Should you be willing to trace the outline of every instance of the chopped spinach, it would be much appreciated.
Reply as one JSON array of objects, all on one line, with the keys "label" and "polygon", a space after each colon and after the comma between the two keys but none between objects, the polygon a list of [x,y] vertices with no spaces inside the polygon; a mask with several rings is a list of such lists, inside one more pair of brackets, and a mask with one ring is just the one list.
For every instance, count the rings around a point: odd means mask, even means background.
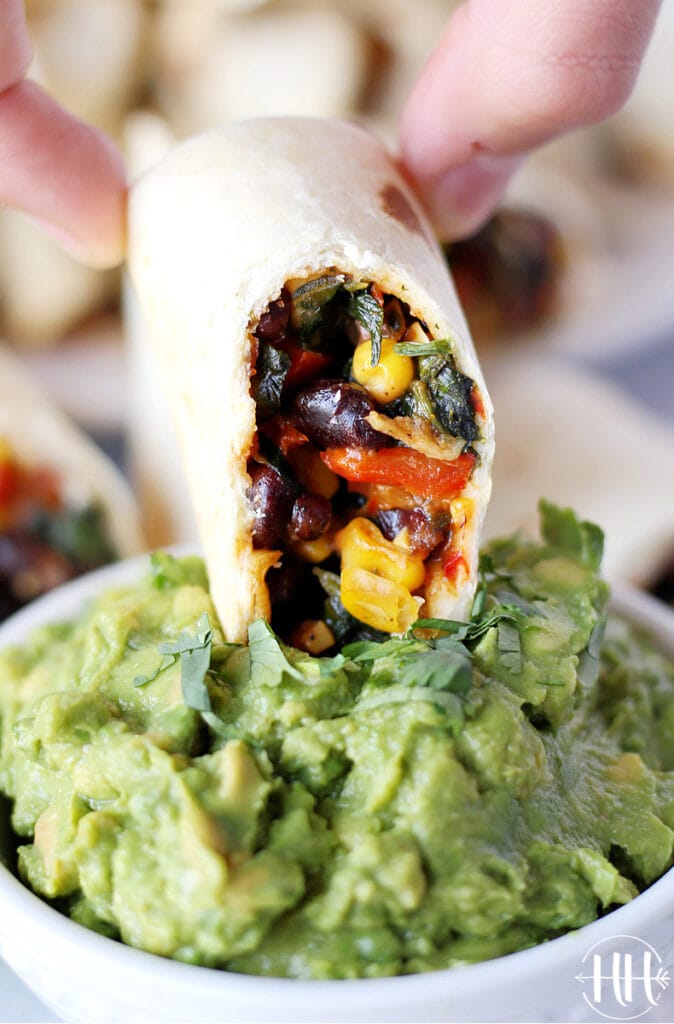
[{"label": "chopped spinach", "polygon": [[344,286],[345,280],[344,275],[325,275],[304,283],[292,292],[291,297],[293,304],[293,318],[302,340],[308,339],[323,322],[325,309],[331,301]]},{"label": "chopped spinach", "polygon": [[424,419],[440,432],[445,432],[436,415],[436,410],[426,384],[419,380],[414,380],[406,392],[399,398],[388,404],[384,407],[385,414],[391,417],[402,416],[414,416]]},{"label": "chopped spinach", "polygon": [[350,314],[368,331],[371,341],[371,366],[375,367],[379,362],[381,355],[382,334],[384,319],[384,311],[375,298],[366,290],[350,293],[348,309]]},{"label": "chopped spinach", "polygon": [[270,345],[263,343],[260,347],[256,365],[256,374],[253,379],[253,395],[258,408],[258,413],[264,417],[268,417],[280,411],[281,405],[282,392],[291,363],[290,357],[282,351]]},{"label": "chopped spinach", "polygon": [[453,358],[442,355],[432,355],[419,358],[418,363],[419,379],[425,384],[437,418],[442,427],[451,435],[473,443],[478,437],[478,432],[472,400],[473,382],[470,378],[457,370]]},{"label": "chopped spinach", "polygon": [[93,568],[115,560],[115,551],[109,540],[105,519],[105,511],[100,505],[94,503],[78,508],[69,508],[62,510],[51,510],[41,509],[35,512],[30,524],[32,532],[51,548],[63,555],[80,570]]}]

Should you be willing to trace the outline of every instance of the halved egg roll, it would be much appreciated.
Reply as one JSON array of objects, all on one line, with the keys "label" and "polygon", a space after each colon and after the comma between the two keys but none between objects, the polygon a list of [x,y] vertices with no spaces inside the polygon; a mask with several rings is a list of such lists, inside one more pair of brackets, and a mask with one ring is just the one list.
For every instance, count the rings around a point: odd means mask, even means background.
[{"label": "halved egg roll", "polygon": [[23,365],[0,346],[0,620],[48,589],[118,558],[138,553],[145,548],[136,504],[118,468],[57,409],[24,369]]},{"label": "halved egg roll", "polygon": [[419,617],[465,617],[476,585],[479,535],[490,492],[493,434],[492,406],[443,257],[418,204],[388,154],[371,134],[348,122],[278,118],[227,125],[185,142],[134,184],[130,195],[129,269],[149,322],[176,423],[215,602],[227,637],[242,641],[250,622],[261,615],[287,640],[315,654],[354,637],[402,633]]}]

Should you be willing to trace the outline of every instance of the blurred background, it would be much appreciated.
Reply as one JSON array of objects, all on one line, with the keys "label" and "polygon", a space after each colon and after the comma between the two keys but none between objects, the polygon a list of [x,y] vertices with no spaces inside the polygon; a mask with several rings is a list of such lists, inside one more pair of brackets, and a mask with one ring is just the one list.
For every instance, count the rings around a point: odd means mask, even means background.
[{"label": "blurred background", "polygon": [[[599,127],[576,133],[536,154],[515,179],[503,207],[476,237],[446,249],[496,404],[498,431],[494,497],[488,528],[493,533],[535,523],[539,495],[574,505],[581,514],[597,519],[608,530],[608,573],[650,586],[665,574],[674,549],[674,89],[670,70],[674,43],[674,3],[666,1],[634,95],[624,112]],[[456,3],[451,0],[27,0],[34,51],[31,75],[74,113],[111,133],[124,149],[132,176],[157,159],[173,141],[222,121],[276,113],[348,117],[363,121],[394,147],[398,112]],[[165,543],[190,532],[189,517],[165,515],[152,485],[152,402],[137,371],[131,375],[123,327],[120,273],[93,271],[74,262],[18,213],[0,211],[0,334],[69,414],[119,461],[126,457],[145,511],[145,530],[151,543]],[[127,314],[136,360],[143,332],[133,307]]]}]

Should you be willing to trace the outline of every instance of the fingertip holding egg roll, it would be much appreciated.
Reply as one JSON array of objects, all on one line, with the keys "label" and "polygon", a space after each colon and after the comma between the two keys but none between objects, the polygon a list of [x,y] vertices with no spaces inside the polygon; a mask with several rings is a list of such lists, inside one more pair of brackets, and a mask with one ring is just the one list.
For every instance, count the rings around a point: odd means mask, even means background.
[{"label": "fingertip holding egg roll", "polygon": [[281,117],[226,125],[181,144],[130,189],[129,268],[149,323],[176,424],[217,610],[228,639],[242,641],[250,622],[262,615],[288,640],[316,654],[354,636],[402,633],[419,617],[466,617],[476,586],[479,536],[490,493],[493,450],[493,409],[444,259],[416,200],[385,149],[367,132],[351,123]]}]

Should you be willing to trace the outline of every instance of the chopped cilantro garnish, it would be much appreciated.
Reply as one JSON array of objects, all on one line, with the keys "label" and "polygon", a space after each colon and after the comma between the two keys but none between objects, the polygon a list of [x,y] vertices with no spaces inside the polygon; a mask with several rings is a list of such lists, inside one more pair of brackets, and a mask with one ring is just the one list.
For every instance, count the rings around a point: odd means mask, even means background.
[{"label": "chopped cilantro garnish", "polygon": [[142,687],[152,682],[164,671],[176,663],[180,657],[182,695],[186,706],[201,712],[213,711],[206,682],[206,678],[210,665],[213,634],[207,613],[203,613],[198,621],[196,634],[192,637],[187,630],[183,630],[175,641],[168,641],[160,644],[157,649],[162,658],[155,670],[150,676],[136,676],[132,684],[137,688]]},{"label": "chopped cilantro garnish", "polygon": [[280,684],[285,674],[302,681],[304,677],[300,671],[293,666],[287,658],[279,641],[270,626],[263,619],[258,619],[251,624],[248,630],[248,634],[250,657],[250,676],[252,685],[276,686]]},{"label": "chopped cilantro garnish", "polygon": [[607,620],[605,616],[596,622],[589,639],[586,649],[582,651],[579,657],[577,673],[580,683],[589,687],[595,684],[599,674],[601,650],[607,626]]},{"label": "chopped cilantro garnish", "polygon": [[425,342],[398,342],[393,348],[394,354],[416,357],[435,355],[451,356],[453,347],[452,341],[447,338],[443,339],[439,339],[429,340]]}]

